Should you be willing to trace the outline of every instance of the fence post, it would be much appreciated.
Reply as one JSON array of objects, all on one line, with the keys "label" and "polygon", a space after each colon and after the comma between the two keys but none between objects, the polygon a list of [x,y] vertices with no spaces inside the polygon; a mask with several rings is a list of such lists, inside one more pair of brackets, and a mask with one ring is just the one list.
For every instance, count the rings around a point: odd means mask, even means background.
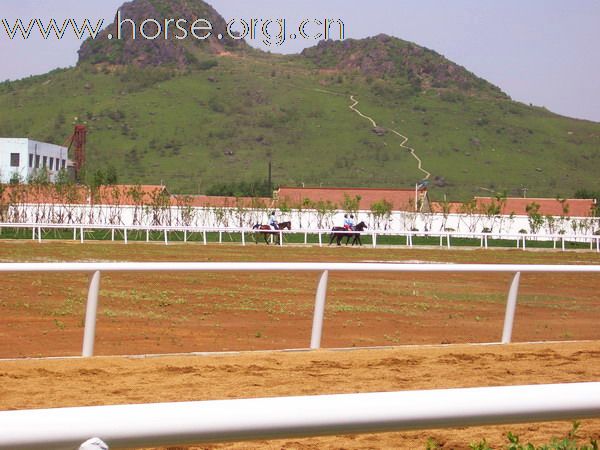
[{"label": "fence post", "polygon": [[38,227],[38,242],[41,243],[42,241],[42,236],[41,227]]},{"label": "fence post", "polygon": [[245,246],[246,244],[245,234],[245,230],[243,228],[241,232],[242,245]]},{"label": "fence post", "polygon": [[377,235],[374,231],[373,233],[372,236],[372,244],[373,248],[376,248],[377,244]]},{"label": "fence post", "polygon": [[507,344],[511,342],[514,321],[520,278],[520,272],[517,272],[514,276],[509,291],[507,302],[503,332],[502,339],[502,344]]},{"label": "fence post", "polygon": [[321,273],[316,294],[314,314],[310,348],[313,349],[319,349],[321,344],[321,340],[325,307],[328,278],[328,271],[326,270]]},{"label": "fence post", "polygon": [[168,245],[168,230],[166,227],[164,230],[164,237],[165,245]]},{"label": "fence post", "polygon": [[319,246],[322,247],[322,236],[320,231],[318,234],[319,239],[318,240],[319,242]]},{"label": "fence post", "polygon": [[127,228],[124,228],[124,241],[126,245],[128,242],[128,237]]},{"label": "fence post", "polygon": [[283,231],[280,230],[279,233],[279,246],[283,246]]},{"label": "fence post", "polygon": [[96,271],[90,275],[89,284],[84,333],[82,353],[82,357],[89,357],[93,356],[97,313],[98,301],[100,282],[100,271]]},{"label": "fence post", "polygon": [[80,229],[80,243],[83,243],[84,241],[84,229],[82,226]]},{"label": "fence post", "polygon": [[206,247],[207,243],[207,237],[205,229],[203,232],[203,243]]}]

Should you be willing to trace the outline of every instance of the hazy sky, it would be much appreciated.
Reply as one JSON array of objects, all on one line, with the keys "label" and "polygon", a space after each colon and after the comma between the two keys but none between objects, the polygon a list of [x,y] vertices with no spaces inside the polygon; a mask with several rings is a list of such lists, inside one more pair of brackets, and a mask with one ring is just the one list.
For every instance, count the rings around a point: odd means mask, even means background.
[{"label": "hazy sky", "polygon": [[[548,108],[556,113],[600,122],[600,1],[596,0],[301,0],[290,1],[271,0],[208,0],[227,20],[235,18],[285,18],[290,27],[304,19],[340,18],[346,24],[346,38],[360,38],[386,33],[432,49],[498,86],[516,100]],[[20,39],[10,40],[0,23],[0,80],[20,78],[75,64],[80,41],[73,37],[59,41],[55,38],[45,41],[35,33],[27,40]],[[90,18],[94,23],[103,18],[108,26],[123,0],[0,0],[0,20],[7,19],[10,24],[20,17],[26,23],[32,18],[55,18],[60,22],[72,17],[77,19]],[[299,52],[303,47],[315,45],[317,41],[298,39],[270,49],[275,52],[286,53]],[[248,43],[260,47],[259,40]]]}]

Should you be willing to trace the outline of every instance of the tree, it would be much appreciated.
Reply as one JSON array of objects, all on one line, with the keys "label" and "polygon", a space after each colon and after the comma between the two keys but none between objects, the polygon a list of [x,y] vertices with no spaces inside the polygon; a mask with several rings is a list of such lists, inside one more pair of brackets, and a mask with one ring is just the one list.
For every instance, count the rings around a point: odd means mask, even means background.
[{"label": "tree", "polygon": [[105,175],[105,183],[108,185],[116,185],[118,181],[118,176],[116,168],[112,165],[110,165],[106,168]]},{"label": "tree", "polygon": [[344,193],[344,200],[342,204],[344,211],[352,214],[357,215],[362,197],[359,195],[354,196],[356,197],[351,198],[348,194]]},{"label": "tree", "polygon": [[328,227],[332,226],[331,220],[337,209],[337,205],[328,200],[324,201],[320,200],[314,204],[317,216],[317,226],[320,228]]},{"label": "tree", "polygon": [[67,170],[63,168],[61,168],[57,173],[55,179],[55,185],[60,186],[64,186],[68,185],[73,184],[73,181],[69,175]]},{"label": "tree", "polygon": [[447,200],[446,196],[444,196],[444,200],[440,203],[441,207],[443,220],[441,225],[440,230],[445,231],[446,231],[448,218],[451,212],[451,205],[449,201]]},{"label": "tree", "polygon": [[502,212],[506,203],[506,194],[496,194],[489,204],[483,207],[483,212],[487,219],[488,224],[489,228],[489,232],[493,231],[495,223],[497,219],[501,218]]},{"label": "tree", "polygon": [[538,203],[532,202],[526,206],[526,210],[528,217],[529,225],[531,233],[534,234],[538,232],[542,226],[544,222],[544,217],[539,212],[540,206]]},{"label": "tree", "polygon": [[28,182],[29,184],[38,186],[50,184],[50,173],[46,167],[41,167],[33,172],[29,177]]},{"label": "tree", "polygon": [[18,172],[14,172],[11,176],[9,183],[12,185],[17,185],[22,184],[22,180],[23,181],[19,173]]},{"label": "tree", "polygon": [[8,213],[8,209],[10,205],[9,203],[5,201],[4,195],[6,188],[5,183],[4,185],[1,181],[0,184],[0,222],[5,222],[7,219]]},{"label": "tree", "polygon": [[[392,213],[392,209],[393,205],[383,198],[381,201],[375,202],[371,205],[371,212],[373,216],[374,220],[374,224],[375,228],[381,228],[382,221],[388,222],[391,217]],[[389,222],[384,228],[388,229]]]},{"label": "tree", "polygon": [[143,209],[143,192],[141,186],[138,184],[129,188],[127,193],[133,202],[134,204],[134,208],[132,222],[133,225],[137,225],[141,224],[142,215]]},{"label": "tree", "polygon": [[466,219],[468,220],[467,225],[470,232],[475,232],[478,223],[480,218],[478,207],[476,199],[472,199],[463,203],[460,208],[460,212],[466,215]]}]

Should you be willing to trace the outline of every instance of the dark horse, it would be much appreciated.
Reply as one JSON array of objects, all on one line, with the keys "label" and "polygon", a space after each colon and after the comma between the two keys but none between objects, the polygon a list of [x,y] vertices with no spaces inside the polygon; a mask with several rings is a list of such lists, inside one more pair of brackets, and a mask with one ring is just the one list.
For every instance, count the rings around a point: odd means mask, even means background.
[{"label": "dark horse", "polygon": [[[256,233],[260,233],[262,234],[266,244],[269,245],[268,238],[270,236],[275,236],[275,242],[279,244],[280,233],[277,231],[286,229],[291,231],[291,224],[290,220],[285,222],[278,223],[279,230],[274,230],[268,225],[257,224],[253,226],[253,230],[256,230]],[[255,236],[255,241],[258,245],[258,241]]]},{"label": "dark horse", "polygon": [[355,226],[353,231],[348,230],[342,227],[335,227],[332,229],[332,233],[330,237],[330,241],[329,245],[331,245],[335,239],[337,242],[337,246],[341,245],[341,241],[345,236],[347,238],[346,245],[348,245],[351,238],[353,238],[352,245],[358,244],[362,246],[360,231],[361,232],[367,229],[367,225],[362,221]]}]

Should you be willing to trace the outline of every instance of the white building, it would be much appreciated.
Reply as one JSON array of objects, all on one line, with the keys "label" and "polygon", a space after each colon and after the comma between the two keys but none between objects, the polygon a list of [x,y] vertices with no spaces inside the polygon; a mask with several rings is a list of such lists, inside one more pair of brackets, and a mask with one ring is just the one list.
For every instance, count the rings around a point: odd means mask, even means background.
[{"label": "white building", "polygon": [[5,183],[9,183],[16,175],[21,182],[26,183],[39,169],[46,168],[50,177],[50,181],[54,181],[59,170],[63,169],[67,170],[72,163],[68,158],[68,148],[52,144],[40,142],[25,138],[0,138],[0,182]]}]

